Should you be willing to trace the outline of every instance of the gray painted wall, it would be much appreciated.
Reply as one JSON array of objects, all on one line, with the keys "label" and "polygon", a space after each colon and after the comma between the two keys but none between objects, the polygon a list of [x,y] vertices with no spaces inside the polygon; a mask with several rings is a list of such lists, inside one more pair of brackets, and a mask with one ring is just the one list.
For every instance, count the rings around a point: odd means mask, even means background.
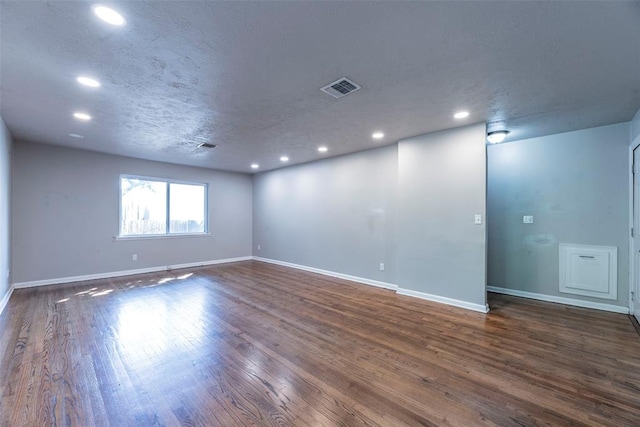
[{"label": "gray painted wall", "polygon": [[[628,306],[628,267],[629,263],[628,244],[628,169],[629,123],[625,123],[490,146],[488,150],[488,187],[489,285],[555,296]],[[576,244],[618,246],[618,300],[614,301],[559,293],[559,275],[558,246],[560,242]],[[522,224],[522,215],[534,215],[534,224]]]},{"label": "gray painted wall", "polygon": [[[14,283],[162,266],[245,256],[251,256],[252,204],[252,177],[247,174],[230,173],[115,156],[80,150],[23,142],[14,143],[13,216],[12,262]],[[211,236],[113,241],[118,232],[119,204],[119,174],[131,174],[209,183],[209,225]],[[138,254],[138,261],[132,261],[133,253]]]},{"label": "gray painted wall", "polygon": [[11,259],[10,242],[11,238],[10,233],[11,229],[10,225],[11,197],[11,162],[12,138],[0,116],[0,301],[5,297],[10,287],[10,276],[9,278]]},{"label": "gray painted wall", "polygon": [[[397,179],[397,145],[385,147],[254,175],[254,255],[258,256],[395,284],[395,198]],[[385,271],[380,271],[378,265],[385,262]]]},{"label": "gray painted wall", "polygon": [[[397,257],[397,282],[399,287],[485,306],[486,302],[486,230],[485,225],[486,165],[485,124],[478,124],[452,130],[410,138],[399,142],[399,175]],[[474,224],[474,214],[482,215],[483,223],[479,226]]]},{"label": "gray painted wall", "polygon": [[[407,139],[395,145],[255,175],[235,174],[21,142],[14,144],[13,215],[13,282],[20,282],[245,256],[250,254],[396,284],[403,288],[480,304],[485,304],[485,227],[472,224],[476,212],[488,221],[489,284],[520,290],[627,306],[628,292],[628,258],[627,235],[628,191],[627,170],[629,137],[632,124],[626,123],[488,147],[488,215],[484,217],[485,164],[484,124]],[[211,237],[147,240],[113,241],[118,225],[118,178],[121,173],[155,176],[210,183],[210,215]],[[563,294],[558,291],[558,242],[617,246],[619,250],[619,298],[617,302]],[[10,141],[3,126],[2,155],[9,152]],[[3,176],[9,177],[8,156],[0,157]],[[534,215],[534,225],[521,224],[524,214]],[[8,205],[10,199],[2,194],[0,201]],[[131,261],[132,253],[138,253],[139,261]],[[385,262],[385,271],[379,271],[379,262]]]},{"label": "gray painted wall", "polygon": [[[451,298],[484,306],[486,302],[486,225],[473,225],[474,214],[485,215],[486,162],[485,125],[481,124],[409,139],[387,147],[254,175],[254,255],[258,256],[394,284],[406,289]],[[380,262],[385,263],[385,271],[378,270]]]},{"label": "gray painted wall", "polygon": [[631,143],[633,143],[636,139],[640,137],[640,110],[638,110],[631,122]]}]

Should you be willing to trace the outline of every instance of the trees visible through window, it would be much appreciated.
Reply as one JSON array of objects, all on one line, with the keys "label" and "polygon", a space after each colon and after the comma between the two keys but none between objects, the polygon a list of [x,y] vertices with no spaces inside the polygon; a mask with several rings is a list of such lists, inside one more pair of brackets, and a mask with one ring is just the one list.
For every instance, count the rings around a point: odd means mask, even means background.
[{"label": "trees visible through window", "polygon": [[120,179],[120,236],[143,236],[181,234],[196,234],[207,233],[207,184],[176,182],[166,180],[122,175]]}]

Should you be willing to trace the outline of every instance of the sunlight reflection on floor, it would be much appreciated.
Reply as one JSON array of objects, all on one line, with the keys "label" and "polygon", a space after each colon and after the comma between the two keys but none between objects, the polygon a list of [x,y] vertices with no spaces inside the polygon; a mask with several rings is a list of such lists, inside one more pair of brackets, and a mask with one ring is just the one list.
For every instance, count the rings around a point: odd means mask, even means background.
[{"label": "sunlight reflection on floor", "polygon": [[165,358],[175,358],[177,352],[188,352],[196,348],[202,340],[206,329],[203,320],[206,316],[204,309],[206,294],[205,289],[194,289],[186,293],[179,299],[168,303],[162,295],[140,298],[133,300],[127,301],[119,308],[117,330],[118,344],[127,363],[131,363],[137,368],[147,368],[163,364]]}]

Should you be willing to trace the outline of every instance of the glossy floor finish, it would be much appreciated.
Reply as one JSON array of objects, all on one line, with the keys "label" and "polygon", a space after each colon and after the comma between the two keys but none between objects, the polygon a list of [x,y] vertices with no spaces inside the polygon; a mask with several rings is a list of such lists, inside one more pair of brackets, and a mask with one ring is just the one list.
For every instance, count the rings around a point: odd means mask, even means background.
[{"label": "glossy floor finish", "polygon": [[322,426],[399,425],[516,426],[551,425],[636,426],[640,425],[640,339],[627,316],[491,294],[491,312],[487,315],[397,295],[390,291],[254,261],[210,267],[16,291],[0,320],[1,365],[0,425],[5,426],[108,426],[195,425],[199,426],[274,425]]}]

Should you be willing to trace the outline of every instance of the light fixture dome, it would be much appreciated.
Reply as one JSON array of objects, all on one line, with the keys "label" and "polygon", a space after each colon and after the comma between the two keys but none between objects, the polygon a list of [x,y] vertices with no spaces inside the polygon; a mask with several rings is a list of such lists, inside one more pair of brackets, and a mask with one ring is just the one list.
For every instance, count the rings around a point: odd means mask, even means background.
[{"label": "light fixture dome", "polygon": [[73,113],[73,117],[79,120],[84,121],[88,121],[92,119],[91,115],[87,114],[88,113],[78,111]]},{"label": "light fixture dome", "polygon": [[102,20],[107,23],[114,26],[124,26],[127,22],[125,17],[115,10],[105,6],[98,4],[94,4],[92,8],[95,15]]},{"label": "light fixture dome", "polygon": [[77,82],[85,86],[96,88],[100,87],[101,83],[95,79],[85,76],[78,76],[76,79]]},{"label": "light fixture dome", "polygon": [[509,134],[509,131],[505,130],[501,130],[497,131],[493,131],[488,133],[487,136],[487,141],[492,144],[495,144],[503,142],[508,134]]}]

